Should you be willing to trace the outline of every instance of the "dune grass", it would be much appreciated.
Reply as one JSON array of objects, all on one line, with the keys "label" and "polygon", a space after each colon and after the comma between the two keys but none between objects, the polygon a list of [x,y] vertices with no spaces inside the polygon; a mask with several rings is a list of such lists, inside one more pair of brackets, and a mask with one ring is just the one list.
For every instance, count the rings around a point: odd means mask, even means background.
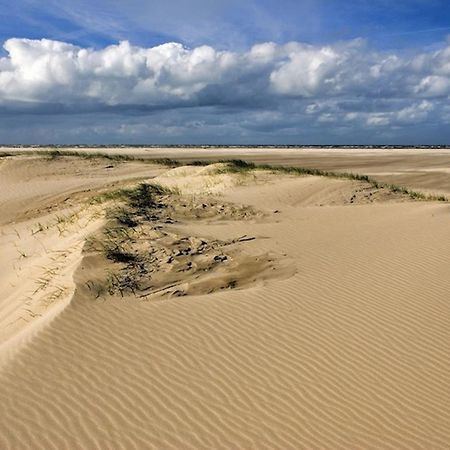
[{"label": "dune grass", "polygon": [[108,223],[103,230],[103,236],[100,240],[96,240],[97,245],[93,244],[111,262],[123,264],[124,270],[110,273],[106,282],[107,290],[111,295],[118,291],[122,297],[125,292],[136,292],[139,288],[139,274],[147,273],[146,259],[152,256],[141,254],[132,249],[132,245],[139,236],[138,227],[161,219],[161,214],[167,207],[165,200],[167,195],[178,194],[176,192],[156,184],[141,183],[134,187],[108,193],[107,199],[119,201],[112,205],[107,212]]},{"label": "dune grass", "polygon": [[118,200],[118,204],[111,206],[107,212],[107,218],[112,222],[111,226],[105,229],[110,238],[111,236],[129,239],[130,238],[128,230],[136,227],[144,221],[152,220],[156,211],[164,209],[166,206],[162,200],[164,196],[176,194],[177,192],[156,184],[140,183],[136,186],[131,188],[123,189],[106,193],[102,200]]}]

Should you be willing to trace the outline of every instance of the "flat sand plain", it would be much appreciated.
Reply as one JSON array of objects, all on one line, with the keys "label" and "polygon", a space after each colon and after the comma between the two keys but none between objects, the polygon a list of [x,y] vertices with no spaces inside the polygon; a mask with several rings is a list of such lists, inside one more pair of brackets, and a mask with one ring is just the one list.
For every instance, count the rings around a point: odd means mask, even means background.
[{"label": "flat sand plain", "polygon": [[[168,167],[147,162],[65,157],[48,158],[31,154],[0,157],[0,448],[11,449],[384,449],[450,449],[450,203],[418,200],[355,180],[273,173],[269,171],[229,171],[226,165]],[[449,194],[450,151],[445,150],[143,149],[100,150],[154,158],[167,157],[181,160],[241,158],[260,162],[368,174],[379,180],[430,193]],[[174,190],[159,193],[151,211],[139,205],[139,224],[131,224],[122,242],[128,259],[117,262],[98,250],[97,243],[111,238],[111,212],[122,200],[104,193],[135,185],[140,180]],[[130,274],[139,282],[130,286]]]}]

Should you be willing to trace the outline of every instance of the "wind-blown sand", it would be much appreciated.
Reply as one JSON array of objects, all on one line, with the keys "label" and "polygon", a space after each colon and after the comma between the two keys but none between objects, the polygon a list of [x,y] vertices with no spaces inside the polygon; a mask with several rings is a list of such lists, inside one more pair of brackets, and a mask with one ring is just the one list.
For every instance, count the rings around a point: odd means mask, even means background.
[{"label": "wind-blown sand", "polygon": [[[345,179],[291,176],[268,172],[226,173],[222,166],[169,168],[147,164],[66,158],[50,161],[28,157],[0,158],[0,205],[5,212],[1,222],[0,313],[0,449],[107,448],[372,449],[450,449],[450,313],[450,207],[449,203],[417,201]],[[151,275],[165,289],[111,294],[92,288],[116,267],[85,244],[87,236],[101,236],[105,204],[88,201],[100,190],[127,185],[138,178],[181,190],[151,224],[137,228],[133,251],[142,248],[152,256]],[[390,153],[380,152],[364,173],[378,173],[392,163]],[[445,173],[448,154],[433,160],[427,153],[426,170],[434,164],[438,173]],[[411,166],[410,155],[395,154],[397,168]],[[340,169],[324,156],[315,161],[328,169]],[[447,192],[448,185],[433,181],[432,192]],[[260,151],[258,159],[272,158]],[[348,165],[353,152],[344,154]],[[289,165],[296,158],[288,151]],[[37,223],[48,224],[40,232]]]}]

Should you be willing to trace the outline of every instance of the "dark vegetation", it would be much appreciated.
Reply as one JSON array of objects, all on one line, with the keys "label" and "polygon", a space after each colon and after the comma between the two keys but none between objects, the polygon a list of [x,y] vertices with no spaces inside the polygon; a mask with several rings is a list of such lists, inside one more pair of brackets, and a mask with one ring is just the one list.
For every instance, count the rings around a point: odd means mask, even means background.
[{"label": "dark vegetation", "polygon": [[136,292],[139,288],[139,281],[148,271],[146,258],[134,249],[133,245],[139,237],[136,231],[136,227],[165,219],[161,213],[167,206],[163,199],[173,192],[158,185],[141,183],[135,187],[117,191],[105,195],[101,200],[120,200],[120,207],[112,208],[108,213],[109,224],[103,231],[103,238],[95,243],[103,253],[107,259],[115,263],[121,263],[124,267],[123,271],[109,273],[107,290],[111,295],[118,291],[123,296],[124,292]]}]

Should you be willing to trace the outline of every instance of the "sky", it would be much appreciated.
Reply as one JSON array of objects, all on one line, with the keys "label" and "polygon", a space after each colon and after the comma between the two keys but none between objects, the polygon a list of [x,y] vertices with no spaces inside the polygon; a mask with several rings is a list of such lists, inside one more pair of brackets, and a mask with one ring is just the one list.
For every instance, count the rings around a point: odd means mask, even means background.
[{"label": "sky", "polygon": [[189,0],[95,0],[0,0],[0,39],[3,47],[0,51],[0,143],[61,144],[340,144],[450,144],[450,2],[438,0],[355,0],[351,1],[325,0]]}]

